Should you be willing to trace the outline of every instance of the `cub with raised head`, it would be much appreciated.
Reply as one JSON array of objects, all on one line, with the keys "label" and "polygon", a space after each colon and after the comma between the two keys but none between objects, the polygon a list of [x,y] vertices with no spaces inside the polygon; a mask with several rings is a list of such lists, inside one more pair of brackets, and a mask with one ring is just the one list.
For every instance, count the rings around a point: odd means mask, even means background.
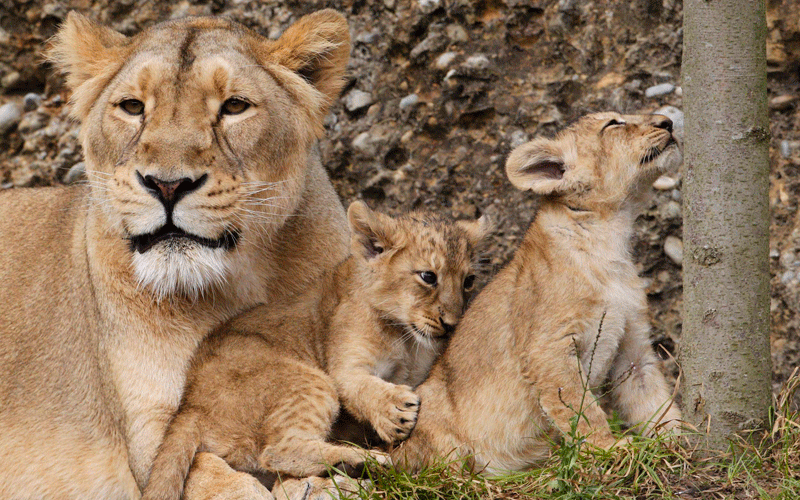
[{"label": "cub with raised head", "polygon": [[465,315],[447,349],[417,391],[424,402],[414,434],[392,452],[393,461],[412,470],[443,456],[468,457],[474,467],[491,473],[525,469],[548,455],[551,439],[570,431],[573,422],[590,443],[607,449],[616,443],[597,398],[607,390],[611,406],[625,422],[646,432],[677,426],[680,418],[650,343],[646,296],[629,251],[634,219],[653,180],[668,166],[680,161],[669,118],[658,115],[621,115],[614,113],[599,113],[586,116],[551,140],[538,138],[513,150],[505,169],[514,186],[540,195],[541,206],[514,258],[480,294]]},{"label": "cub with raised head", "polygon": [[[330,270],[348,254],[346,216],[319,160],[316,143],[323,129],[323,119],[342,88],[350,48],[347,22],[337,12],[326,10],[301,18],[277,40],[269,40],[226,18],[186,18],[159,24],[129,38],[71,12],[51,43],[50,58],[65,73],[72,92],[72,115],[81,121],[81,138],[89,185],[56,188],[4,190],[0,195],[0,429],[0,498],[138,498],[169,420],[180,403],[188,363],[202,339],[223,322],[253,305],[290,302],[325,270]],[[251,477],[236,473],[217,457],[203,453],[192,473],[207,484],[211,475],[250,492],[255,486]]]},{"label": "cub with raised head", "polygon": [[364,462],[367,451],[326,441],[342,405],[358,419],[373,426],[381,438],[391,443],[408,437],[415,424],[420,403],[412,388],[422,382],[463,312],[466,295],[474,284],[472,261],[488,229],[486,220],[449,222],[431,213],[417,212],[394,218],[372,211],[361,202],[354,202],[349,209],[352,255],[319,282],[319,288],[287,309],[258,307],[240,316],[211,335],[201,346],[190,367],[184,399],[158,452],[144,496],[148,500],[180,498],[186,474],[198,449],[209,451],[225,459],[234,469],[260,474],[268,472],[297,477],[323,474],[329,466],[357,467]]}]

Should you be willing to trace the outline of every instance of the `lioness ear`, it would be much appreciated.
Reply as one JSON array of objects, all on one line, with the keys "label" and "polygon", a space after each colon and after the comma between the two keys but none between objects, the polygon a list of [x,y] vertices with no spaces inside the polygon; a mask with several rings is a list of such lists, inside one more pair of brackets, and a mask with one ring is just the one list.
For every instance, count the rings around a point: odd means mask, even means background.
[{"label": "lioness ear", "polygon": [[331,9],[326,9],[305,16],[289,27],[275,43],[271,51],[271,58],[276,62],[298,73],[327,97],[330,103],[337,99],[344,84],[344,74],[350,52],[350,36],[347,22],[342,15]]},{"label": "lioness ear", "polygon": [[474,247],[479,247],[483,242],[495,229],[493,221],[491,219],[488,215],[484,214],[477,221],[457,221],[456,224],[465,231],[470,243]]},{"label": "lioness ear", "polygon": [[49,48],[46,53],[46,58],[67,75],[67,85],[73,91],[88,80],[104,73],[112,61],[119,60],[119,49],[127,44],[129,39],[125,36],[109,28],[100,25],[74,11],[70,11],[66,19],[53,39]]},{"label": "lioness ear", "polygon": [[521,190],[530,190],[536,193],[544,195],[556,192],[561,185],[566,168],[562,152],[548,139],[538,139],[520,146],[513,150],[506,163],[506,172],[509,179],[514,186]]},{"label": "lioness ear", "polygon": [[351,233],[351,244],[353,253],[359,253],[369,260],[376,257],[392,246],[391,234],[394,230],[392,219],[379,213],[372,211],[364,202],[356,201],[349,206],[347,214]]}]

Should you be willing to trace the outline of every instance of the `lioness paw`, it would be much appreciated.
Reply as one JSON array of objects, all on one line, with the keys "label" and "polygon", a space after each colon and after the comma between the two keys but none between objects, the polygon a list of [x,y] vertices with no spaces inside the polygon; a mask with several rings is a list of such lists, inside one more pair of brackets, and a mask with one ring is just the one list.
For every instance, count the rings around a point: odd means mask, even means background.
[{"label": "lioness paw", "polygon": [[377,418],[372,422],[375,429],[381,439],[389,443],[401,441],[407,439],[416,425],[420,402],[419,396],[412,392],[410,387],[401,385],[391,387],[384,395],[382,401],[376,402]]}]

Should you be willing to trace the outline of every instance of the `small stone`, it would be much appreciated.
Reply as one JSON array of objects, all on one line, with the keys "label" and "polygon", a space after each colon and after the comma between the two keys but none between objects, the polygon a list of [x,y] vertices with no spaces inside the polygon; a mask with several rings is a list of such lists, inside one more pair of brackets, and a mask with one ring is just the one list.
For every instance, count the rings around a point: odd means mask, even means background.
[{"label": "small stone", "polygon": [[437,9],[441,6],[441,0],[419,0],[419,6],[421,11],[426,14],[430,13]]},{"label": "small stone", "polygon": [[775,259],[779,257],[780,256],[780,252],[776,249],[775,248],[771,248],[769,253],[769,257],[773,259]]},{"label": "small stone", "polygon": [[400,100],[399,105],[400,109],[403,110],[412,108],[418,104],[419,100],[419,96],[416,94],[411,94],[406,96]]},{"label": "small stone", "polygon": [[780,144],[780,151],[781,155],[783,158],[787,158],[791,157],[791,145],[789,141],[787,140],[782,140]]},{"label": "small stone", "polygon": [[782,95],[774,98],[769,101],[769,108],[775,110],[786,110],[791,108],[794,103],[797,99],[797,96],[789,95]]},{"label": "small stone", "polygon": [[453,62],[456,59],[457,55],[455,52],[445,52],[438,57],[435,62],[435,67],[440,70],[444,70],[448,68]]},{"label": "small stone", "polygon": [[529,135],[522,130],[516,130],[511,133],[510,140],[510,147],[515,148],[529,141]]},{"label": "small stone", "polygon": [[71,184],[85,177],[85,162],[79,162],[72,166],[64,176],[63,181],[66,184]]},{"label": "small stone", "polygon": [[793,281],[796,275],[797,274],[793,271],[790,270],[785,272],[781,275],[781,282],[784,284],[788,284],[792,281]]},{"label": "small stone", "polygon": [[466,42],[470,39],[467,32],[461,25],[455,24],[449,24],[445,29],[445,33],[450,40],[454,42]]},{"label": "small stone", "polygon": [[0,107],[0,135],[4,134],[18,124],[22,115],[21,111],[18,105],[12,102],[9,102]]},{"label": "small stone", "polygon": [[681,97],[683,96],[682,86],[676,86],[675,90],[674,92],[676,96]]},{"label": "small stone", "polygon": [[348,93],[344,100],[345,109],[352,113],[368,107],[374,102],[373,98],[371,94],[357,89],[354,89]]},{"label": "small stone", "polygon": [[675,90],[675,85],[668,83],[658,84],[660,85],[651,86],[645,90],[645,97],[649,98],[664,95],[671,93]]},{"label": "small stone", "polygon": [[670,200],[664,207],[663,214],[666,219],[679,219],[681,216],[681,206],[678,202]]},{"label": "small stone", "polygon": [[20,73],[16,71],[11,71],[0,79],[0,87],[8,89],[14,87],[20,81],[21,77]]},{"label": "small stone", "polygon": [[780,254],[779,262],[783,268],[788,268],[794,264],[796,260],[796,253],[792,250],[786,250]]},{"label": "small stone", "polygon": [[682,266],[682,262],[683,246],[681,239],[671,235],[667,236],[664,242],[664,252],[670,260],[678,266]]},{"label": "small stone", "polygon": [[485,69],[489,66],[490,62],[488,58],[485,55],[479,54],[468,57],[464,64],[466,68],[473,69]]},{"label": "small stone", "polygon": [[677,185],[678,181],[668,176],[665,175],[660,177],[653,183],[653,187],[658,190],[665,191],[674,189]]},{"label": "small stone", "polygon": [[395,1],[396,0],[384,0],[384,4],[387,9],[392,10],[394,9],[396,4]]},{"label": "small stone", "polygon": [[401,143],[406,143],[410,141],[412,139],[413,135],[413,130],[408,130],[402,135],[400,139]]},{"label": "small stone", "polygon": [[30,112],[25,114],[19,122],[18,127],[19,132],[23,134],[27,134],[34,132],[43,128],[47,125],[48,115],[42,113]]},{"label": "small stone", "polygon": [[24,96],[23,101],[23,105],[24,111],[28,112],[37,109],[42,102],[42,98],[39,94],[33,93],[29,93]]}]

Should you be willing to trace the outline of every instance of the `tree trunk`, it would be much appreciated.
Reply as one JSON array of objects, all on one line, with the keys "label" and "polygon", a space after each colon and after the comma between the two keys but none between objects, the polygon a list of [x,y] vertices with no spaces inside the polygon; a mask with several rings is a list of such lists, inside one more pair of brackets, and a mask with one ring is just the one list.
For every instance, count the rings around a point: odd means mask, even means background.
[{"label": "tree trunk", "polygon": [[680,359],[684,374],[682,397],[685,419],[702,431],[708,430],[707,449],[724,449],[731,433],[764,425],[771,400],[771,364],[769,334],[769,131],[766,84],[766,25],[764,0],[684,0],[684,47],[682,68],[685,112],[684,211],[684,312]]}]

